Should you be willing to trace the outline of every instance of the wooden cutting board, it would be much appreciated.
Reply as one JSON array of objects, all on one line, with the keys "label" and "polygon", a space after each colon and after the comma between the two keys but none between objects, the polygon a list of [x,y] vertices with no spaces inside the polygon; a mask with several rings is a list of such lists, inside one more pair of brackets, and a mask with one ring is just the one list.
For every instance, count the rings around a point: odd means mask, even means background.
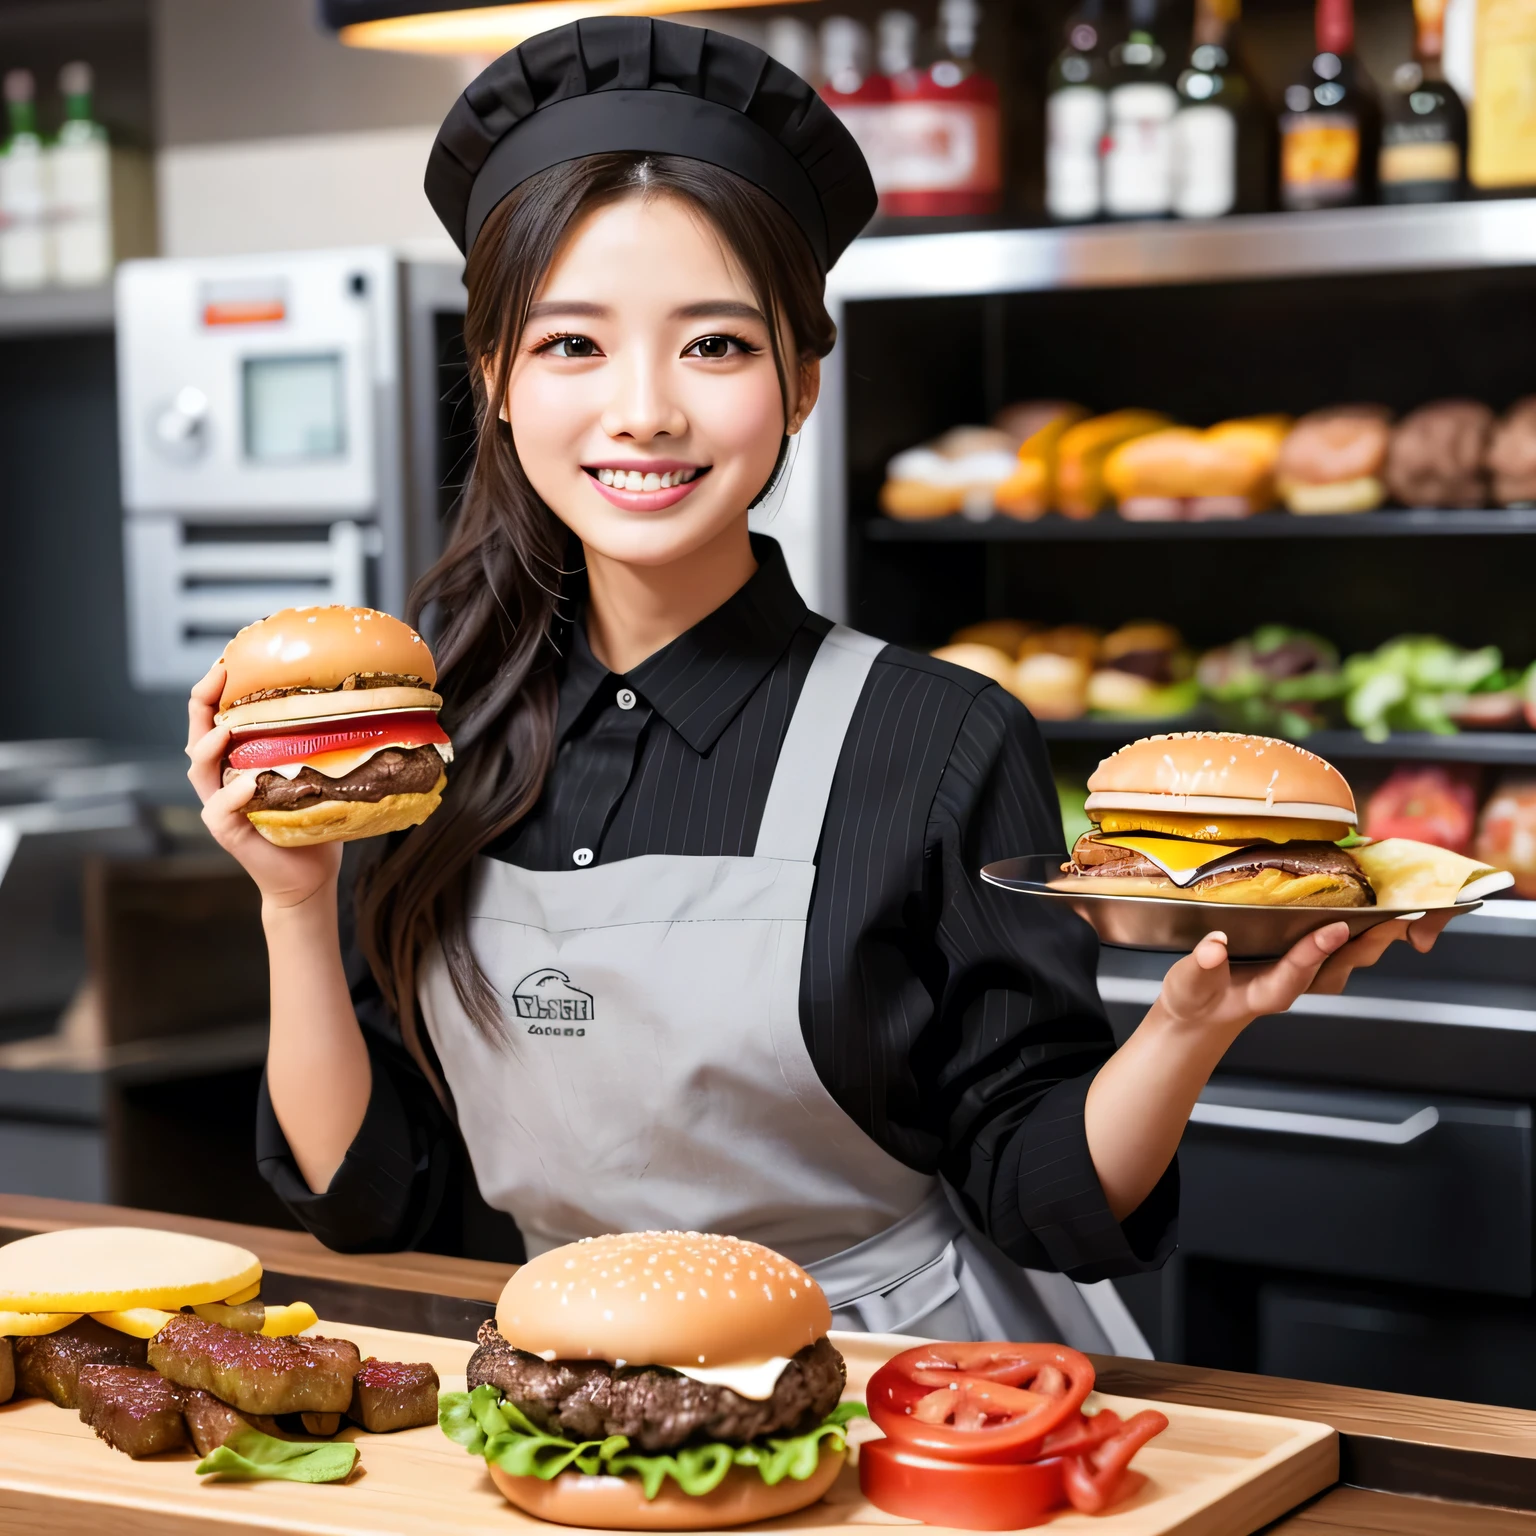
[{"label": "wooden cutting board", "polygon": [[[495,1490],[481,1462],[448,1440],[435,1426],[378,1437],[347,1430],[361,1447],[360,1471],[346,1484],[222,1483],[196,1478],[190,1451],[136,1462],[103,1444],[74,1414],[35,1398],[0,1406],[0,1529],[11,1536],[241,1536],[275,1532],[312,1536],[427,1536],[558,1529],[517,1513]],[[1090,1531],[1099,1536],[1246,1536],[1338,1480],[1336,1432],[1317,1423],[1094,1394],[1089,1406],[1108,1406],[1125,1415],[1154,1406],[1170,1418],[1170,1428],[1139,1453],[1134,1464],[1148,1479],[1135,1498],[1102,1517],[1060,1513],[1043,1529],[1054,1535]],[[323,1322],[316,1332],[354,1340],[366,1356],[433,1363],[447,1389],[460,1389],[472,1346],[460,1341]],[[910,1525],[864,1502],[851,1464],[823,1503],[760,1529],[799,1531],[815,1536],[853,1526]],[[832,1335],[849,1366],[849,1394],[860,1397],[870,1376],[886,1358],[915,1341],[898,1336]],[[863,1423],[855,1426],[855,1440],[876,1433]]]}]

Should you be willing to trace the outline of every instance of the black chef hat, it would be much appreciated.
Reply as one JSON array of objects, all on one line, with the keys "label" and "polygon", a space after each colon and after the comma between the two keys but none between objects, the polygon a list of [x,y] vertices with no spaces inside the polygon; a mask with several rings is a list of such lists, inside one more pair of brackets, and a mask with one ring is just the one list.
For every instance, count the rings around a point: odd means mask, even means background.
[{"label": "black chef hat", "polygon": [[429,157],[424,186],[429,200],[459,248],[467,254],[489,213],[524,180],[553,165],[595,153],[631,151],[684,156],[728,169],[770,194],[801,227],[825,272],[875,212],[876,194],[866,162],[852,136],[808,83],[749,43],[703,28],[638,17],[587,18],[540,34],[497,59],[470,84],[448,114]]}]

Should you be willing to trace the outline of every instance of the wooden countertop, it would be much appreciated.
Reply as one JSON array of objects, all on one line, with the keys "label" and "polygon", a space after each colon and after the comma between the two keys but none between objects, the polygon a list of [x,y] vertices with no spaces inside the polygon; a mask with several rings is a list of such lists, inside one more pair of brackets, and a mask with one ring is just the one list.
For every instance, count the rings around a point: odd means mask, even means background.
[{"label": "wooden countertop", "polygon": [[[1329,1424],[1340,1433],[1342,1483],[1270,1528],[1274,1536],[1536,1536],[1536,1412],[1310,1383],[1158,1362],[1096,1357],[1100,1385],[1111,1393],[1312,1420]],[[324,1316],[328,1299],[357,1296],[363,1306],[415,1304],[429,1320],[441,1305],[470,1304],[467,1315],[454,1314],[457,1326],[489,1314],[512,1267],[417,1253],[356,1255],[336,1254],[302,1233],[114,1207],[0,1194],[0,1238],[77,1225],[140,1225],[199,1234],[241,1244],[255,1252],[268,1272],[309,1286]]]}]

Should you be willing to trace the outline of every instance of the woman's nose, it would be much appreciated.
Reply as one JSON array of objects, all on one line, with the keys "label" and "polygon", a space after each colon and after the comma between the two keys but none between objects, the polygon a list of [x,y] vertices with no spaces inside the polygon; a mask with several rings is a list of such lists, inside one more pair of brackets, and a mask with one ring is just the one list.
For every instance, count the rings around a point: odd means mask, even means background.
[{"label": "woman's nose", "polygon": [[603,415],[603,428],[611,438],[625,438],[644,443],[661,436],[680,437],[687,431],[687,418],[667,384],[664,369],[654,361],[636,356],[613,371],[614,389]]}]

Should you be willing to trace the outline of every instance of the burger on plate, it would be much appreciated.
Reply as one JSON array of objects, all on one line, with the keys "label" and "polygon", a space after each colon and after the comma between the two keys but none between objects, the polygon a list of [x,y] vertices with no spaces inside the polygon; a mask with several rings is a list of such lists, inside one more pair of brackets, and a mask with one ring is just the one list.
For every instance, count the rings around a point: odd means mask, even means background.
[{"label": "burger on plate", "polygon": [[451,745],[436,718],[443,701],[433,690],[437,671],[427,646],[409,625],[373,609],[335,605],[283,610],[240,631],[225,648],[226,677],[216,722],[232,730],[223,782],[249,776],[256,786],[244,811],[260,833],[276,845],[295,846],[373,836],[415,826],[436,810],[447,779],[443,766],[453,758]]},{"label": "burger on plate", "polygon": [[1270,906],[1361,907],[1376,903],[1369,879],[1353,857],[1335,844],[1356,829],[1354,794],[1341,774],[1327,762],[1293,743],[1220,731],[1155,735],[1133,743],[1104,760],[1089,779],[1085,810],[1095,827],[1076,841],[1062,884],[1089,884],[1098,893]]},{"label": "burger on plate", "polygon": [[781,1516],[815,1503],[828,1490],[846,1459],[845,1423],[862,1408],[839,1403],[846,1381],[845,1362],[826,1336],[832,1319],[825,1295],[806,1271],[770,1249],[734,1238],[695,1233],[651,1232],[602,1236],[548,1251],[518,1269],[501,1294],[495,1321],[484,1324],[467,1372],[468,1393],[443,1396],[439,1422],[452,1439],[486,1459],[493,1481],[515,1506],[548,1521],[597,1529],[718,1529]]}]

